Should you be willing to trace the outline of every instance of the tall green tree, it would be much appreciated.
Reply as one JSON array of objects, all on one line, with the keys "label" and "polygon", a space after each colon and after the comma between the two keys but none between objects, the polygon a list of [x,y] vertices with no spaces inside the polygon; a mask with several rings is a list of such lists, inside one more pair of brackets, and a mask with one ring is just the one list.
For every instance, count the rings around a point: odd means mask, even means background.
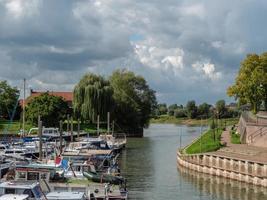
[{"label": "tall green tree", "polygon": [[192,101],[188,101],[186,105],[186,109],[187,115],[190,119],[193,119],[197,117],[197,108],[196,104],[194,100],[190,100]]},{"label": "tall green tree", "polygon": [[206,103],[203,103],[199,105],[198,108],[198,116],[199,114],[201,118],[208,118],[210,115],[210,111],[211,105],[210,105]]},{"label": "tall green tree", "polygon": [[[256,113],[262,103],[267,101],[267,54],[263,53],[262,55],[252,54],[247,55],[247,56],[241,64],[240,69],[235,82],[231,87],[229,87],[227,92],[229,96],[232,96],[239,100],[240,104],[250,103],[252,107],[253,112]],[[266,108],[266,102],[265,105]]]},{"label": "tall green tree", "polygon": [[166,115],[168,111],[167,105],[165,103],[161,103],[157,105],[156,111],[157,115]]},{"label": "tall green tree", "polygon": [[19,96],[19,90],[15,87],[10,86],[7,82],[8,81],[0,81],[0,116],[4,117],[5,118],[10,119],[12,115],[13,110],[15,109],[18,102],[17,103]]},{"label": "tall green tree", "polygon": [[153,111],[156,107],[157,102],[156,101],[155,92],[151,89],[149,87],[146,81],[142,76],[136,75],[132,72],[125,70],[118,70],[114,71],[110,78],[110,82],[114,92],[113,97],[115,101],[115,107],[114,114],[116,118],[116,122],[124,129],[134,131],[143,130],[143,128],[148,126],[151,115]]},{"label": "tall green tree", "polygon": [[174,113],[177,108],[178,110],[178,105],[177,104],[173,104],[169,106],[168,109],[168,115],[173,116],[174,116]]},{"label": "tall green tree", "polygon": [[227,111],[226,104],[225,105],[225,100],[218,100],[216,103],[216,109],[218,116],[218,118],[223,118]]},{"label": "tall green tree", "polygon": [[44,126],[57,126],[59,125],[59,121],[65,119],[69,109],[67,102],[62,99],[62,97],[53,96],[48,94],[49,93],[45,93],[41,95],[33,98],[28,101],[26,108],[26,120],[32,124],[37,125],[38,123],[38,116],[40,115],[42,121]]},{"label": "tall green tree", "polygon": [[266,52],[260,55],[261,67],[259,71],[257,71],[261,73],[257,76],[259,76],[259,80],[261,81],[260,85],[261,87],[263,100],[264,102],[265,109],[267,112],[267,52]]},{"label": "tall green tree", "polygon": [[85,120],[89,120],[93,122],[97,120],[97,115],[100,115],[100,119],[106,119],[107,113],[108,112],[112,111],[113,105],[113,100],[112,96],[113,94],[113,90],[108,80],[105,79],[101,76],[89,73],[85,75],[75,87],[74,90],[74,95],[73,106],[76,116],[81,117]]}]

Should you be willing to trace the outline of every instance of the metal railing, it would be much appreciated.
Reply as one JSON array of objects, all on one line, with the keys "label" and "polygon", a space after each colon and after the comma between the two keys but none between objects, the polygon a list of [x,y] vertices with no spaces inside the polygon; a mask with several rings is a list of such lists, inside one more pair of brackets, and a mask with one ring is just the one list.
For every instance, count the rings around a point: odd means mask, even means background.
[{"label": "metal railing", "polygon": [[264,126],[260,128],[254,132],[250,135],[248,137],[248,141],[249,139],[252,144],[254,140],[254,139],[260,136],[262,136],[266,134],[267,134],[267,126]]}]

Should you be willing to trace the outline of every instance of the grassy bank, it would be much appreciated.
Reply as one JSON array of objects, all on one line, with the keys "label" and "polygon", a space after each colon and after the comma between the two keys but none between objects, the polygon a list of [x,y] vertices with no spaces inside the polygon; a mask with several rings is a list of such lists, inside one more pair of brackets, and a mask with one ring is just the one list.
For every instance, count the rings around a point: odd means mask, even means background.
[{"label": "grassy bank", "polygon": [[214,151],[218,150],[222,146],[220,142],[222,131],[222,129],[217,129],[217,132],[215,129],[215,141],[214,138],[214,134],[213,130],[209,130],[207,131],[200,137],[196,140],[189,146],[185,149],[185,153],[189,154],[202,153],[207,152]]},{"label": "grassy bank", "polygon": [[236,144],[241,144],[240,138],[240,134],[236,134],[236,130],[231,130],[229,133],[231,137],[231,143]]},{"label": "grassy bank", "polygon": [[[193,125],[208,125],[211,123],[211,119],[201,119],[203,120],[197,119],[179,118],[177,118],[173,116],[166,115],[162,115],[156,118],[152,118],[150,121],[150,123],[165,123],[176,124]],[[239,118],[225,118],[227,119],[222,119],[217,122],[223,126],[226,124],[226,126],[228,126],[233,125],[238,123]]]},{"label": "grassy bank", "polygon": [[[21,121],[13,121],[11,124],[9,121],[5,120],[0,120],[0,134],[17,134],[22,128],[22,123],[19,122]],[[90,124],[84,123],[80,125],[80,129],[90,133],[92,135],[96,135],[97,133],[97,125],[95,124]],[[27,132],[32,128],[37,126],[27,123],[25,125],[25,129]],[[77,126],[78,126],[76,121],[74,121],[73,126],[74,131],[77,131]],[[65,121],[63,125],[63,130],[67,131],[67,121]],[[106,127],[102,126],[100,128],[100,132],[104,132],[107,130]]]},{"label": "grassy bank", "polygon": [[[4,120],[0,120],[0,131],[1,135],[3,133],[18,133],[22,128],[22,123],[19,122],[21,121],[14,121],[11,123],[10,121]],[[25,130],[28,131],[33,127],[31,124],[25,124]]]}]

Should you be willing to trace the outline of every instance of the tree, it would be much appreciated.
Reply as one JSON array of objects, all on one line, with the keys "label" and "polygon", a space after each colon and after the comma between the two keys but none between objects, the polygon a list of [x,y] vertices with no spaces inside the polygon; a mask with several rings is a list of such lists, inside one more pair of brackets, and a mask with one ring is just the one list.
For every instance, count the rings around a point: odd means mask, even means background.
[{"label": "tree", "polygon": [[157,112],[156,110],[157,115],[166,115],[168,111],[167,105],[164,103],[160,104],[159,103],[156,107],[158,108],[156,108]]},{"label": "tree", "polygon": [[27,103],[26,110],[26,120],[32,124],[35,125],[39,124],[38,123],[38,116],[40,115],[42,121],[44,126],[58,126],[60,120],[61,120],[65,119],[69,109],[67,102],[62,99],[62,97],[53,96],[48,94],[49,93],[45,93],[41,95],[33,98]]},{"label": "tree", "polygon": [[202,103],[202,104],[198,106],[198,114],[199,114],[201,118],[208,118],[210,115],[210,107],[212,106],[206,103]]},{"label": "tree", "polygon": [[132,132],[137,131],[143,130],[143,128],[148,126],[151,115],[157,104],[156,100],[155,93],[152,89],[150,89],[144,78],[141,76],[136,75],[132,72],[125,70],[118,70],[114,72],[110,78],[110,82],[114,92],[113,96],[115,103],[114,116],[115,114],[116,121],[120,126],[121,128],[132,131]]},{"label": "tree", "polygon": [[106,119],[107,113],[108,112],[112,111],[113,105],[114,105],[112,97],[113,93],[113,90],[108,80],[106,80],[101,76],[89,73],[85,75],[75,87],[74,90],[74,98],[73,103],[74,113],[78,118],[80,114],[83,120],[89,120],[93,122],[97,120],[97,115],[100,115],[101,119]]},{"label": "tree", "polygon": [[168,109],[168,115],[173,116],[174,114],[174,112],[177,108],[178,110],[178,105],[177,104],[173,104],[169,106]]},{"label": "tree", "polygon": [[183,118],[187,116],[186,114],[187,114],[185,110],[180,108],[178,108],[174,110],[174,116],[177,118]]},{"label": "tree", "polygon": [[265,109],[267,112],[267,52],[264,53],[260,55],[261,67],[259,71],[260,72],[262,73],[258,74],[258,81],[259,79],[261,81],[260,85],[262,90],[262,95],[264,103]]},{"label": "tree", "polygon": [[[8,85],[7,81],[0,81],[0,116],[10,119],[12,118],[12,113],[16,111],[16,107],[19,108],[18,105],[19,91],[16,87],[12,87],[9,85]],[[16,114],[15,112],[14,114]]]},{"label": "tree", "polygon": [[188,101],[186,107],[187,116],[191,119],[193,119],[197,117],[197,109],[195,101],[191,100],[193,101]]},{"label": "tree", "polygon": [[225,105],[225,101],[223,100],[218,100],[216,103],[216,109],[218,116],[218,118],[223,118],[227,111],[227,109]]},{"label": "tree", "polygon": [[227,92],[229,96],[232,96],[239,100],[240,105],[250,103],[252,107],[253,112],[256,113],[263,101],[265,103],[265,108],[266,110],[267,92],[267,53],[263,53],[262,55],[252,54],[247,55],[247,56],[241,64],[239,72],[236,78],[235,84],[228,88]]}]

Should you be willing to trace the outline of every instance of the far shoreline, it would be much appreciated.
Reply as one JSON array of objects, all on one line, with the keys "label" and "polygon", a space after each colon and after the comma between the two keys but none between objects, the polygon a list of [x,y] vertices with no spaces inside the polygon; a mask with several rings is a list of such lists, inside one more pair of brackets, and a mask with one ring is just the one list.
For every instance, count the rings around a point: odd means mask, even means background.
[{"label": "far shoreline", "polygon": [[[173,124],[180,125],[197,126],[202,126],[200,125],[206,126],[210,124],[212,119],[196,119],[180,118],[176,118],[173,116],[163,115],[156,118],[152,118],[150,121],[150,124]],[[222,123],[227,125],[233,125],[238,123],[239,118],[227,118],[223,119],[219,119],[218,123]]]}]

